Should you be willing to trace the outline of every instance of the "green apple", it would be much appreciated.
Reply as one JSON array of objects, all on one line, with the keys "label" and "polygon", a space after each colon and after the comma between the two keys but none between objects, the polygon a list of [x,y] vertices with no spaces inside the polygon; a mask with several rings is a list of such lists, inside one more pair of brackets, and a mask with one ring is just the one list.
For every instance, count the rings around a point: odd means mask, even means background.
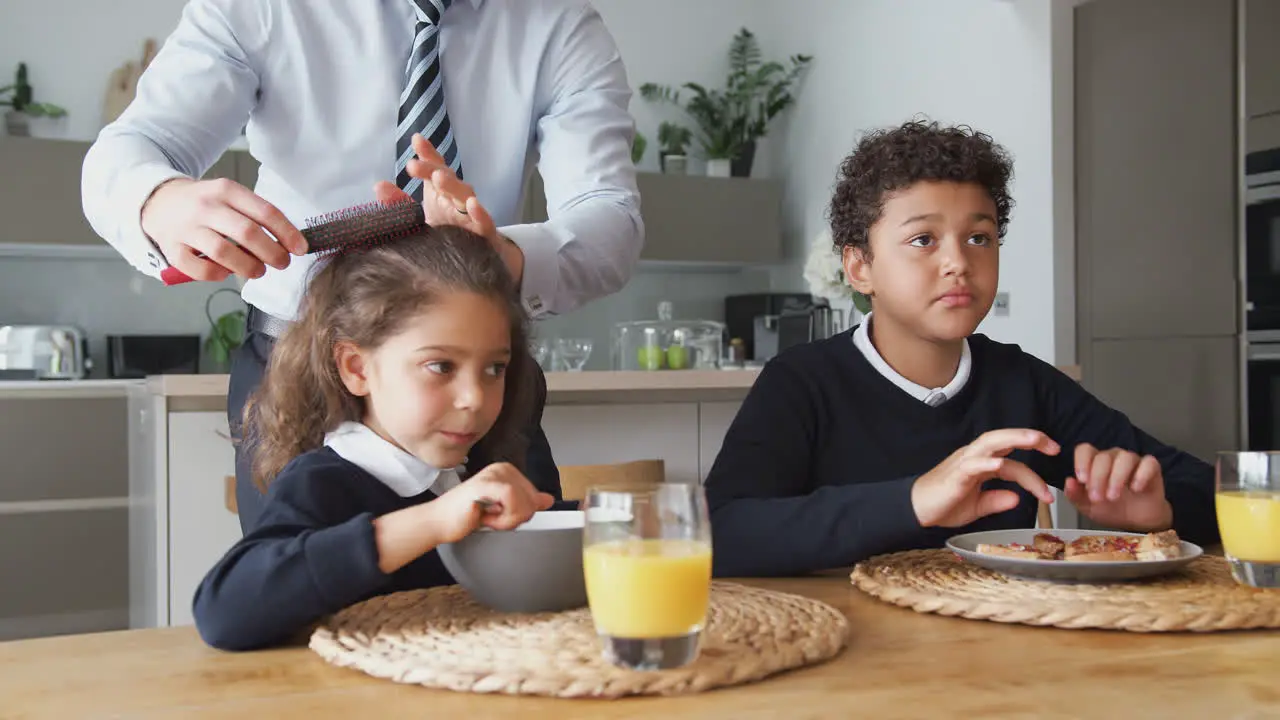
[{"label": "green apple", "polygon": [[668,348],[666,355],[668,367],[672,369],[684,369],[688,367],[688,352],[686,347],[682,345],[673,345]]},{"label": "green apple", "polygon": [[658,370],[663,367],[665,357],[661,347],[645,345],[637,348],[637,359],[640,368],[644,370]]}]

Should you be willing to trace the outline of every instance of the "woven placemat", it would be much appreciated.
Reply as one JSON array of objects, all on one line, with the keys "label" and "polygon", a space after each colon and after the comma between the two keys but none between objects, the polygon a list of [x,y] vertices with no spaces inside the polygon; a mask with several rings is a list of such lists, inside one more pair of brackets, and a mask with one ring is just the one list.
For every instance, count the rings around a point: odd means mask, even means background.
[{"label": "woven placemat", "polygon": [[458,585],[379,596],[336,613],[313,632],[309,646],[329,663],[399,682],[462,691],[566,697],[612,698],[630,695],[673,695],[756,681],[782,671],[824,661],[840,653],[847,641],[847,618],[831,606],[809,598],[730,583],[714,582],[700,658],[684,668],[647,672],[624,670],[605,661],[587,608],[558,613],[504,614],[480,606]]},{"label": "woven placemat", "polygon": [[1174,573],[1150,579],[1103,584],[1070,584],[1017,579],[968,563],[944,549],[899,552],[880,556],[856,565],[851,576],[854,586],[881,600],[921,612],[1000,622],[1076,629],[1091,628],[1142,632],[1215,631],[1280,627],[1280,592],[1259,590],[1235,583],[1224,558],[1204,555]]}]

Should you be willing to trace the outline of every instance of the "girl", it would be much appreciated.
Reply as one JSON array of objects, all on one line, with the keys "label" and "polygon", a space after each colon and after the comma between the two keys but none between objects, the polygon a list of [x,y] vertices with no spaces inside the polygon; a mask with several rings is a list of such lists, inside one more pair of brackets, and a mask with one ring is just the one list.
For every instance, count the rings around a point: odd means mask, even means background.
[{"label": "girl", "polygon": [[480,526],[511,530],[559,499],[559,487],[535,488],[519,469],[527,444],[521,433],[540,411],[534,368],[526,349],[526,318],[509,272],[486,239],[460,228],[444,227],[331,259],[310,282],[299,319],[279,340],[259,391],[246,408],[246,441],[253,444],[255,481],[267,491],[266,506],[254,527],[209,571],[194,595],[193,608],[197,628],[208,645],[240,651],[281,643],[323,616],[374,595],[453,583],[434,548],[461,539]]}]

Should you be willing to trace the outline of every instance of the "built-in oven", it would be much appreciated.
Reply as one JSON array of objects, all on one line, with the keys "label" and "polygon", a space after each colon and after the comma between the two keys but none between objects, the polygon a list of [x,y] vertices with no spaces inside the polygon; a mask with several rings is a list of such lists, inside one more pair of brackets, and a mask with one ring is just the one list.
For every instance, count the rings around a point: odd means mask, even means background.
[{"label": "built-in oven", "polygon": [[1245,319],[1247,358],[1245,389],[1247,442],[1249,450],[1280,450],[1280,148],[1248,154],[1245,163]]},{"label": "built-in oven", "polygon": [[1280,342],[1268,343],[1249,342],[1248,346],[1247,365],[1247,404],[1248,450],[1259,451],[1280,449]]}]

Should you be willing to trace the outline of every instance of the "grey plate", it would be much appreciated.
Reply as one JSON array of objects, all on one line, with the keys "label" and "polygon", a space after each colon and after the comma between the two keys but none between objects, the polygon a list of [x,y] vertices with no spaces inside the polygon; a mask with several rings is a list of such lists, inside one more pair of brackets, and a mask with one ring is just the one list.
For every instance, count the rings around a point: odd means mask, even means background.
[{"label": "grey plate", "polygon": [[[1188,564],[1203,553],[1202,547],[1182,540],[1182,557],[1170,560],[1079,562],[1014,558],[977,553],[976,548],[980,543],[993,544],[1020,543],[1030,545],[1035,535],[1045,531],[1033,529],[1013,529],[970,533],[954,536],[947,541],[947,548],[973,564],[1015,577],[1049,581],[1094,583],[1121,581],[1152,577],[1172,572]],[[1047,531],[1066,542],[1085,535],[1144,536],[1137,533],[1074,529]]]}]

